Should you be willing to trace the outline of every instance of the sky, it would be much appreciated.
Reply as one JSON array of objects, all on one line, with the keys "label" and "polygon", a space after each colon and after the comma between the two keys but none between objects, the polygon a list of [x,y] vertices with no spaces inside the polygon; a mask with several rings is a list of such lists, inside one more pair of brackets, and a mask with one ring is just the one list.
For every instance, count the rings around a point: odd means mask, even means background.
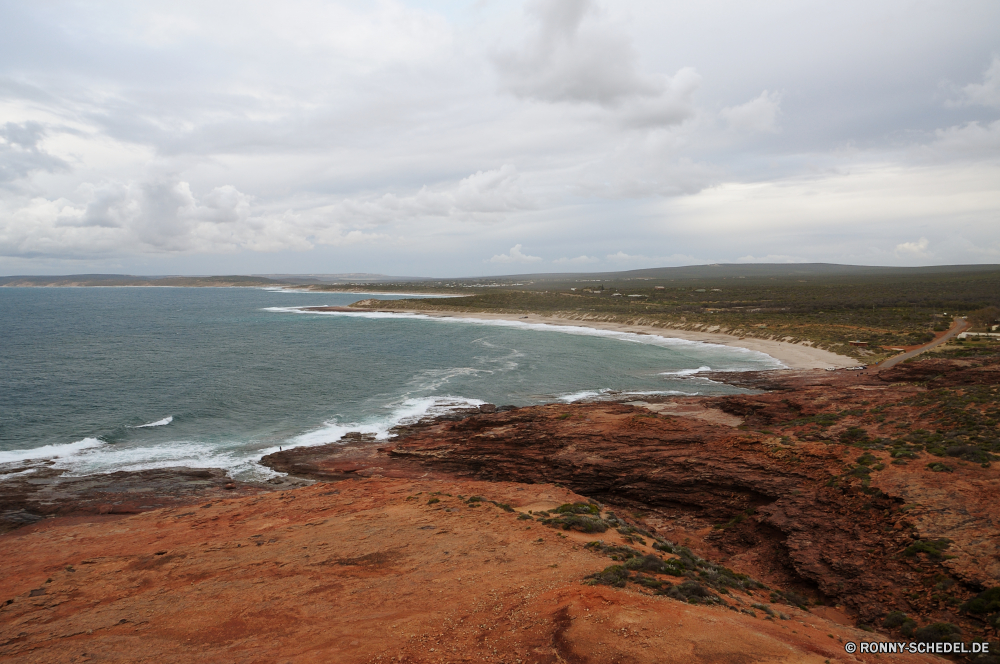
[{"label": "sky", "polygon": [[0,275],[96,273],[177,274],[371,273],[448,277],[546,272],[603,271],[723,262],[818,262],[899,266],[1000,263],[1000,4],[993,0],[885,0],[877,2],[605,0],[217,1],[0,2]]}]

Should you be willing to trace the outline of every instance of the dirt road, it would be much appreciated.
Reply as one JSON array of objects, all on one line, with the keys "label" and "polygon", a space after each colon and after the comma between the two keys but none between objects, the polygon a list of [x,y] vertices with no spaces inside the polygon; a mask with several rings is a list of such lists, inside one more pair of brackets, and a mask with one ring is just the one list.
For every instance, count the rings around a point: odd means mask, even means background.
[{"label": "dirt road", "polygon": [[945,343],[969,327],[969,323],[963,318],[955,317],[951,328],[942,336],[926,344],[915,349],[901,354],[888,359],[874,367],[879,370],[891,368],[900,362],[904,361],[933,348]]}]

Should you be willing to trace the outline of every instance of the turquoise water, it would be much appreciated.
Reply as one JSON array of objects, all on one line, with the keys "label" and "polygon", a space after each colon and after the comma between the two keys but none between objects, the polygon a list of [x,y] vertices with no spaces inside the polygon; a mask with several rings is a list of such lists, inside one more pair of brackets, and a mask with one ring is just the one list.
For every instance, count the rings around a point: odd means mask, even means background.
[{"label": "turquoise water", "polygon": [[371,295],[285,292],[256,289],[173,288],[0,288],[0,463],[19,463],[27,459],[51,459],[74,475],[178,465],[227,468],[236,477],[265,477],[273,474],[256,463],[262,455],[283,447],[337,442],[347,431],[371,432],[384,439],[393,425],[451,409],[487,402],[518,405],[611,396],[611,392],[713,394],[740,390],[696,377],[698,370],[749,370],[781,367],[766,355],[740,349],[647,336],[499,321],[489,322],[374,313],[325,314],[301,312],[302,306],[343,305]]}]

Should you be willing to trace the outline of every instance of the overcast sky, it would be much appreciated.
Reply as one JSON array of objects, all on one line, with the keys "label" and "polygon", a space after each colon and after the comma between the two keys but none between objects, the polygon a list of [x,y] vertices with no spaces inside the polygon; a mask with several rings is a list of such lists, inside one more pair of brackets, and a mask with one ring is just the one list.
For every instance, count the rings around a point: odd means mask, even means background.
[{"label": "overcast sky", "polygon": [[170,274],[375,272],[394,275],[455,276],[553,271],[598,271],[713,262],[823,262],[894,265],[1000,263],[1000,4],[996,0],[754,1],[599,0],[314,2],[308,1],[31,2],[0,0],[0,274],[128,273]]}]

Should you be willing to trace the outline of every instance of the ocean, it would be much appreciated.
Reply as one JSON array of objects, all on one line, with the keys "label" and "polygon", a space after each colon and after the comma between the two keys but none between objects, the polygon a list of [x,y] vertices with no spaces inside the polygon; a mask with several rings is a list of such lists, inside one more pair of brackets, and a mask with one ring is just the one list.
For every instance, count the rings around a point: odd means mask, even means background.
[{"label": "ocean", "polygon": [[[265,479],[276,474],[257,463],[261,456],[284,447],[333,443],[352,430],[387,439],[393,426],[454,409],[485,403],[519,405],[649,394],[722,394],[742,391],[698,376],[701,371],[774,369],[783,366],[770,356],[739,348],[582,328],[456,318],[442,319],[410,314],[302,312],[301,306],[344,305],[373,295],[358,293],[315,293],[247,288],[0,288],[0,464],[26,464],[27,460],[44,460],[75,475],[176,466],[226,468],[235,479]],[[408,297],[378,294],[381,299]]]}]

